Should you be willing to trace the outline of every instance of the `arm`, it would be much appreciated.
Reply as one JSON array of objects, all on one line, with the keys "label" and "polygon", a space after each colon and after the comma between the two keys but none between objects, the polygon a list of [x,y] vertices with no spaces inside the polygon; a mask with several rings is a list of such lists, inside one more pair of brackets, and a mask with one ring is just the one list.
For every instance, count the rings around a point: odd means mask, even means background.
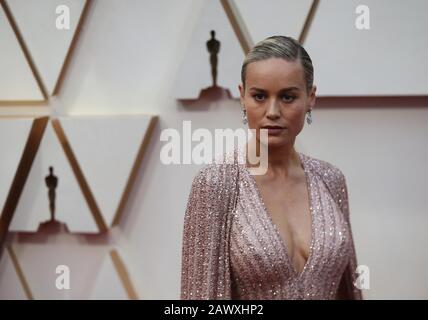
[{"label": "arm", "polygon": [[211,165],[200,170],[193,180],[184,219],[182,255],[181,282],[181,299],[230,299],[231,293],[230,275],[228,249],[229,244],[228,233],[230,222],[230,215],[226,214],[234,206],[235,194],[234,189],[229,187],[236,182],[236,173],[223,166]]}]

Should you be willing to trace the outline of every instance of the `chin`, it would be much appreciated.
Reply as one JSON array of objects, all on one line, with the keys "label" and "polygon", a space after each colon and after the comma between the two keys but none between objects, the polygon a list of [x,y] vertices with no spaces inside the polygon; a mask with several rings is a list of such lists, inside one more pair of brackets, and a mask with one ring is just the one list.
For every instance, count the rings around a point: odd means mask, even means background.
[{"label": "chin", "polygon": [[270,139],[269,138],[268,145],[271,148],[275,148],[283,146],[287,144],[287,143],[288,142],[283,139]]},{"label": "chin", "polygon": [[[282,146],[287,144],[288,143],[288,139],[284,137],[278,136],[268,136],[268,147],[272,147],[274,148]],[[261,141],[260,142],[261,144]]]}]

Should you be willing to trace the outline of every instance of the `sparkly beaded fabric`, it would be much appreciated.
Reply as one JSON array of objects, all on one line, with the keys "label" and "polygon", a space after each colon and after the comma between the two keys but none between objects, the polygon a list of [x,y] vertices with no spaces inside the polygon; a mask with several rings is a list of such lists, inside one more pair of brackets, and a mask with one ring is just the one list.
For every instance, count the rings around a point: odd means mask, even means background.
[{"label": "sparkly beaded fabric", "polygon": [[193,180],[184,219],[181,279],[181,299],[319,299],[362,299],[361,291],[353,285],[356,278],[355,272],[357,264],[349,217],[348,194],[344,175],[338,168],[325,161],[319,160],[298,152],[305,174],[309,193],[310,203],[312,235],[309,257],[302,271],[298,273],[292,264],[278,229],[270,217],[254,179],[244,163],[236,160],[244,154],[241,149],[236,149],[227,155],[226,163],[208,165],[201,169]]}]

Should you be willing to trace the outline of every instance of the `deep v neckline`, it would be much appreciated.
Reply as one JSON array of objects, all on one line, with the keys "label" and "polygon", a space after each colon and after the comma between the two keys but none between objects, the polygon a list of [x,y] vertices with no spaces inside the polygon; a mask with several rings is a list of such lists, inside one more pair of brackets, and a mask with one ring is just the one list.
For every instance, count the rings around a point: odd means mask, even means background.
[{"label": "deep v neckline", "polygon": [[288,246],[284,238],[282,237],[276,224],[273,220],[266,206],[261,193],[255,179],[249,170],[249,168],[244,164],[245,171],[249,176],[255,190],[256,190],[257,196],[261,204],[263,213],[265,217],[269,222],[269,223],[274,229],[277,241],[280,243],[287,261],[288,266],[296,278],[300,279],[304,274],[308,268],[311,262],[313,254],[313,249],[315,237],[315,219],[313,207],[313,201],[311,193],[310,178],[310,171],[307,167],[305,162],[304,155],[299,152],[298,153],[301,165],[304,171],[306,183],[306,187],[308,194],[309,209],[311,224],[311,237],[308,257],[304,265],[303,269],[299,272],[294,265],[291,258],[290,254],[288,250]]}]

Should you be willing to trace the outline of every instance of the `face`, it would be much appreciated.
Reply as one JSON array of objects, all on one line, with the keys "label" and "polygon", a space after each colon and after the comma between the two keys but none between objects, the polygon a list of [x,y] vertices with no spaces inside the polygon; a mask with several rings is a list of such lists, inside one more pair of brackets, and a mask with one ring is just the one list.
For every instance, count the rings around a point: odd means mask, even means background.
[{"label": "face", "polygon": [[246,68],[246,76],[245,91],[241,83],[239,86],[241,97],[241,103],[246,109],[249,129],[256,129],[256,137],[259,142],[259,135],[261,128],[269,128],[268,143],[269,147],[274,147],[283,146],[289,144],[294,144],[295,138],[303,128],[305,119],[306,112],[314,107],[316,87],[314,85],[310,92],[307,93],[303,67],[299,61],[295,61],[291,62],[280,58],[270,58],[270,59],[249,63]]}]

